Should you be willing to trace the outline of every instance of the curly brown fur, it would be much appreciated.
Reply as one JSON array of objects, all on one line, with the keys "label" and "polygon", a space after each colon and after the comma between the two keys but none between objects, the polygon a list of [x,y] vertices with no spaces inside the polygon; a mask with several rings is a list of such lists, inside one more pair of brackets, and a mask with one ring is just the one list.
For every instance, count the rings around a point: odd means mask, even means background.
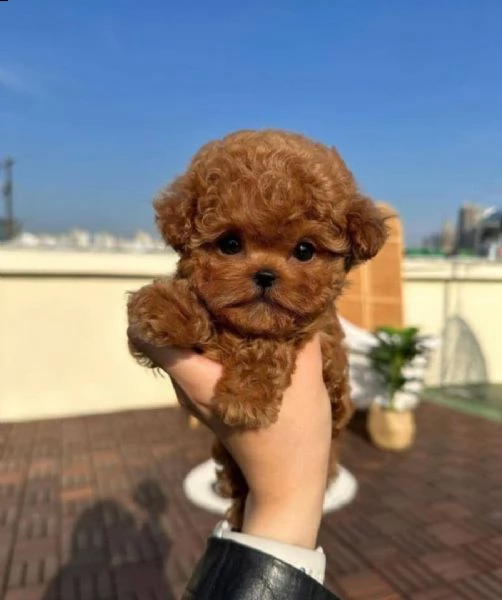
[{"label": "curly brown fur", "polygon": [[[337,151],[299,135],[275,130],[241,131],[206,145],[195,155],[186,172],[171,183],[155,201],[156,220],[163,237],[181,256],[174,277],[157,281],[132,295],[129,302],[129,319],[141,336],[154,344],[199,349],[223,364],[223,374],[216,388],[215,405],[224,422],[233,426],[251,428],[266,426],[276,420],[284,390],[288,387],[299,348],[317,332],[321,332],[325,382],[332,402],[334,439],[353,413],[347,381],[347,363],[334,301],[342,291],[349,268],[373,257],[385,242],[387,232],[384,218],[372,202],[360,193],[352,176]],[[221,466],[218,477],[221,494],[234,499],[230,517],[235,527],[241,524],[248,487],[238,467],[223,446],[217,441],[212,454]],[[256,273],[267,271],[268,287],[257,285]],[[141,354],[132,348],[133,355],[141,360]]]}]

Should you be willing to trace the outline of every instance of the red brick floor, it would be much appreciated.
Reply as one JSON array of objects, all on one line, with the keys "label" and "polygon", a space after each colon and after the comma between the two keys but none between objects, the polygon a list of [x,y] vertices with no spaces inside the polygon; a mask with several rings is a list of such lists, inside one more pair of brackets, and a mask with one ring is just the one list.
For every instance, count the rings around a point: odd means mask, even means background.
[{"label": "red brick floor", "polygon": [[[7,600],[177,600],[217,518],[190,505],[183,496],[182,480],[191,467],[208,457],[209,435],[202,429],[188,430],[185,416],[175,408],[21,424],[0,424],[0,598]],[[327,586],[346,600],[502,600],[502,425],[425,404],[418,412],[418,440],[412,451],[397,455],[378,452],[357,431],[348,432],[343,441],[342,461],[356,476],[360,485],[358,497],[348,508],[325,518],[320,538],[328,557]]]}]

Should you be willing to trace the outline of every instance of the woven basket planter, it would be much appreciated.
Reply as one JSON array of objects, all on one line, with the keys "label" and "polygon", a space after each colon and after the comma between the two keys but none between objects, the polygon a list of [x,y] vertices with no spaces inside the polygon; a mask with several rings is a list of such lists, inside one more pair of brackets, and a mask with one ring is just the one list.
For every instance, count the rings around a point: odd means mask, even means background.
[{"label": "woven basket planter", "polygon": [[410,410],[400,411],[390,410],[383,408],[378,403],[373,403],[369,409],[367,425],[368,432],[373,443],[380,449],[392,451],[402,451],[411,447],[414,441],[416,429],[414,411]]}]

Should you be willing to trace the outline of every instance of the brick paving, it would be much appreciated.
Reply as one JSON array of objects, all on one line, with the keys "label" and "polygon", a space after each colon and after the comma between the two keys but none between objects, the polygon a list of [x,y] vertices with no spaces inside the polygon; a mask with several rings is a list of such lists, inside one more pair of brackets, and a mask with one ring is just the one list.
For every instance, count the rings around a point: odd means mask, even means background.
[{"label": "brick paving", "polygon": [[[203,429],[190,430],[181,410],[172,408],[70,419],[18,424],[0,424],[0,598],[7,600],[178,600],[217,517],[189,505],[182,494],[182,480],[191,467],[208,458],[209,436]],[[327,586],[346,600],[502,600],[502,425],[426,404],[418,412],[418,440],[412,451],[402,454],[385,454],[372,447],[361,433],[358,419],[343,440],[342,461],[357,477],[360,487],[358,497],[348,508],[325,517],[320,537],[328,558]]]}]

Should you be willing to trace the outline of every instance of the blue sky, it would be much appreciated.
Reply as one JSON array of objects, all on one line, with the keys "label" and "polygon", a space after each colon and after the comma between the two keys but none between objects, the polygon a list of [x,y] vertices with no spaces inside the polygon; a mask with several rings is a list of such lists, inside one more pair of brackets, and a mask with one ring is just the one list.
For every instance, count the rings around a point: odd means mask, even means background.
[{"label": "blue sky", "polygon": [[13,0],[0,3],[0,155],[16,156],[16,212],[29,229],[56,231],[76,226],[130,233],[139,228],[153,230],[151,199],[158,188],[181,170],[201,143],[235,129],[274,126],[302,132],[338,147],[366,192],[391,203],[402,213],[409,242],[414,242],[447,217],[454,217],[457,206],[465,200],[502,205],[502,2],[498,0],[256,0],[252,2],[184,0],[117,1]]}]

